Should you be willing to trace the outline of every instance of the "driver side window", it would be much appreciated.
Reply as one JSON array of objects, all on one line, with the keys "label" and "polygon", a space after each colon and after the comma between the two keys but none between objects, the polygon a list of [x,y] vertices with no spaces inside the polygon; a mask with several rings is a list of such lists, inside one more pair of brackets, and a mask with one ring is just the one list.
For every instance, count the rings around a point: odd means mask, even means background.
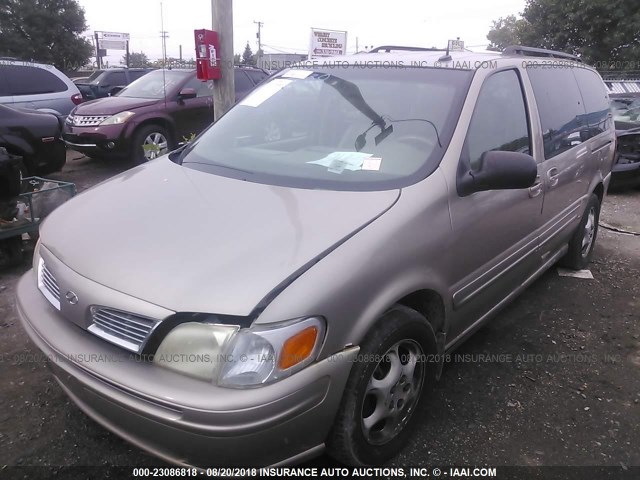
[{"label": "driver side window", "polygon": [[529,154],[531,150],[530,145],[529,128],[523,94],[519,77],[515,70],[506,70],[495,74],[486,79],[479,94],[465,142],[471,170],[479,170],[481,166],[481,156],[488,151],[508,151]]}]

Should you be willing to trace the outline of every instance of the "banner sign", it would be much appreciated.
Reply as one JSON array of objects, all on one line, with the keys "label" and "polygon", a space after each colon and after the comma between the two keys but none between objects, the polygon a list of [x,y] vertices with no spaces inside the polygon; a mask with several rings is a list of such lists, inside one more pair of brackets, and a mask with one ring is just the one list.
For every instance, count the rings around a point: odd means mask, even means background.
[{"label": "banner sign", "polygon": [[309,52],[309,58],[327,57],[331,56],[346,55],[347,31],[326,30],[311,28],[311,34]]}]

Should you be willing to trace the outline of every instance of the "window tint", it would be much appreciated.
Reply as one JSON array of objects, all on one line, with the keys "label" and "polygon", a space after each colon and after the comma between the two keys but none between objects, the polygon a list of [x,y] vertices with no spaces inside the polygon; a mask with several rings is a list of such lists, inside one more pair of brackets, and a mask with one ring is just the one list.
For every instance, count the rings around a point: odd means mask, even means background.
[{"label": "window tint", "polygon": [[586,117],[581,95],[571,68],[529,68],[527,72],[531,80],[540,116],[543,134],[545,158],[551,158],[582,143],[585,139],[583,131],[586,127]]},{"label": "window tint", "polygon": [[0,97],[6,96],[10,96],[11,94],[9,90],[8,85],[5,79],[6,77],[6,73],[7,67],[3,65],[0,65]]},{"label": "window tint", "polygon": [[235,69],[234,72],[235,76],[234,81],[235,79],[235,89],[237,93],[243,93],[253,88],[253,84],[241,69]]},{"label": "window tint", "polygon": [[108,72],[100,83],[106,86],[122,86],[127,84],[126,76],[125,72],[120,71],[118,72]]},{"label": "window tint", "polygon": [[268,76],[267,74],[261,71],[257,70],[247,70],[245,73],[250,77],[252,81],[256,84],[260,83],[263,80]]},{"label": "window tint", "polygon": [[8,65],[3,67],[10,94],[15,96],[24,95],[42,94],[68,91],[67,85],[55,75],[43,68],[17,65]]},{"label": "window tint", "polygon": [[494,74],[487,79],[481,89],[475,108],[466,140],[466,144],[470,166],[474,171],[481,167],[481,157],[485,152],[494,150],[530,153],[530,145],[528,124],[525,106],[519,77],[514,69]]},{"label": "window tint", "polygon": [[130,71],[129,74],[130,80],[131,82],[143,76],[147,73],[149,72],[145,71]]},{"label": "window tint", "polygon": [[208,81],[201,81],[195,76],[185,84],[183,88],[191,88],[195,89],[198,97],[213,97],[213,86],[212,82]]},{"label": "window tint", "polygon": [[608,126],[609,110],[609,101],[607,92],[603,82],[598,74],[590,70],[582,68],[574,68],[573,72],[577,81],[583,100],[586,113],[586,122],[588,126],[587,132],[583,132],[583,139],[598,135],[606,130]]}]

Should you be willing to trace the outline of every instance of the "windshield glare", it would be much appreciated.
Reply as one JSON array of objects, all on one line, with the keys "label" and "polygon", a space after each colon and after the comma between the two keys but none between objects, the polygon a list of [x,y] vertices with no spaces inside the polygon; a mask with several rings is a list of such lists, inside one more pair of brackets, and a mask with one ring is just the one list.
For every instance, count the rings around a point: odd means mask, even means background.
[{"label": "windshield glare", "polygon": [[182,165],[218,174],[264,183],[305,188],[347,189],[364,190],[395,188],[401,183],[413,183],[417,174],[428,174],[436,167],[445,151],[472,75],[472,71],[431,68],[365,68],[340,66],[318,70],[289,69],[255,90],[189,146],[182,155]]},{"label": "windshield glare", "polygon": [[168,70],[164,71],[160,70],[156,70],[145,75],[136,80],[115,95],[117,96],[134,98],[155,99],[161,99],[165,97],[165,94],[171,91],[191,73],[189,72],[174,71]]}]

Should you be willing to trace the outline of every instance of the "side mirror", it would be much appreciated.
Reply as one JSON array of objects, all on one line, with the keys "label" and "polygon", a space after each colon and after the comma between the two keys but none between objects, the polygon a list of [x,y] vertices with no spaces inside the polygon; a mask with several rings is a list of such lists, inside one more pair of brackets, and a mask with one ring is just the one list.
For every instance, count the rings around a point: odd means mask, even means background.
[{"label": "side mirror", "polygon": [[523,153],[503,151],[489,151],[482,154],[480,169],[476,171],[472,170],[467,172],[458,179],[458,191],[461,196],[466,196],[472,193],[481,191],[530,188],[534,184],[537,176],[537,165],[533,157]]},{"label": "side mirror", "polygon": [[197,94],[196,90],[193,88],[183,88],[178,95],[178,98],[181,100],[196,98]]}]

